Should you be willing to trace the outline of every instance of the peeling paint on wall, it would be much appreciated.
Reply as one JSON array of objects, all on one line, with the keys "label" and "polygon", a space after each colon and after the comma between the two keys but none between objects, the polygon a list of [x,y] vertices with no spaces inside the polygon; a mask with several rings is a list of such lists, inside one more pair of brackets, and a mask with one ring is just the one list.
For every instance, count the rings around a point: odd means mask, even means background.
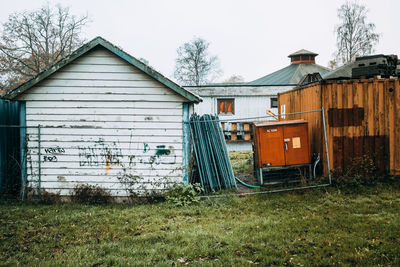
[{"label": "peeling paint on wall", "polygon": [[102,166],[104,165],[108,167],[107,172],[111,168],[110,165],[114,165],[118,164],[120,160],[123,156],[120,148],[118,147],[116,141],[111,144],[105,143],[103,138],[99,138],[99,140],[92,146],[78,146],[79,152],[79,166]]}]

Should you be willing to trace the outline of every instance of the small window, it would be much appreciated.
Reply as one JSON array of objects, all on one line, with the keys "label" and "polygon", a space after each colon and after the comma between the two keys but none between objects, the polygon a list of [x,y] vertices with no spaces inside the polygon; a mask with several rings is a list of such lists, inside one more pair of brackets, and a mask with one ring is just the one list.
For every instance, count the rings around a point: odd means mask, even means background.
[{"label": "small window", "polygon": [[293,56],[292,59],[292,61],[300,61],[300,56]]},{"label": "small window", "polygon": [[233,115],[234,113],[234,99],[217,99],[217,102],[218,114],[226,114]]},{"label": "small window", "polygon": [[270,104],[271,108],[277,108],[278,106],[278,98],[270,98],[271,102]]},{"label": "small window", "polygon": [[302,62],[303,61],[307,61],[310,60],[310,56],[306,55],[308,56],[304,55],[302,56],[301,57]]}]

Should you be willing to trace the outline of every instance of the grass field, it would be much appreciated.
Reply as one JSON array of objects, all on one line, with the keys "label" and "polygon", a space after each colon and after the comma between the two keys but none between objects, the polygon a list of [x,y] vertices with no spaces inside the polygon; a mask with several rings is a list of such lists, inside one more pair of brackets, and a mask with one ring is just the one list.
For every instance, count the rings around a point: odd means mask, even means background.
[{"label": "grass field", "polygon": [[360,188],[329,188],[303,192],[294,192],[243,197],[230,197],[203,201],[192,206],[176,207],[168,203],[133,205],[111,205],[57,204],[49,205],[0,200],[0,265],[28,265],[55,266],[59,265],[106,266],[112,265],[159,266],[171,266],[183,264],[213,266],[240,265],[271,265],[280,266],[337,265],[400,266],[400,182],[392,181]]}]

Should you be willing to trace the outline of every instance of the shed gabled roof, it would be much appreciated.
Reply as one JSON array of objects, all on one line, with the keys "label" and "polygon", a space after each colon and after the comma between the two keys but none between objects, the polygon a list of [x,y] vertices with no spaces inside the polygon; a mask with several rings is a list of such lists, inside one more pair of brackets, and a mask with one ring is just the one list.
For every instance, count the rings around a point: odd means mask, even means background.
[{"label": "shed gabled roof", "polygon": [[6,94],[6,98],[12,99],[23,93],[41,81],[73,61],[96,47],[100,46],[108,50],[114,54],[145,73],[156,80],[191,102],[202,102],[201,98],[183,88],[161,74],[135,58],[101,37],[96,37],[91,41],[83,45],[72,53],[37,75],[37,76],[19,86]]}]

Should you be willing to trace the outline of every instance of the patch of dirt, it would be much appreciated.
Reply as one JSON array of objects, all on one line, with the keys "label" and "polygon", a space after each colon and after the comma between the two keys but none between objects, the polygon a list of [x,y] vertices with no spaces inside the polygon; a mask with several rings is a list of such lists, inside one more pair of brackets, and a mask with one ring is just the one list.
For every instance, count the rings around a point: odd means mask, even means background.
[{"label": "patch of dirt", "polygon": [[[257,180],[253,175],[245,174],[238,174],[240,175],[236,175],[236,177],[245,183],[250,185],[259,186],[259,184]],[[249,192],[253,191],[258,189],[256,189],[247,187],[241,184],[240,182],[236,181],[238,192],[242,193],[245,192]]]}]

